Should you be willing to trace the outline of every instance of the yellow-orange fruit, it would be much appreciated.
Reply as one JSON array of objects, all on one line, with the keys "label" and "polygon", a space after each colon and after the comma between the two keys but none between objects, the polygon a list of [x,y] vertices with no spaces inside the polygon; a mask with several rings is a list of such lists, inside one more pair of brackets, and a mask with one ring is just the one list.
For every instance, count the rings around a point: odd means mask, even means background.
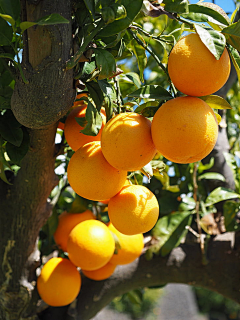
[{"label": "yellow-orange fruit", "polygon": [[140,256],[144,247],[144,238],[142,233],[133,235],[126,235],[118,231],[112,224],[113,223],[109,223],[108,227],[110,231],[114,233],[116,236],[118,240],[120,247],[117,251],[117,253],[113,255],[110,261],[110,263],[114,264],[119,265],[127,264],[132,262]]},{"label": "yellow-orange fruit", "polygon": [[109,121],[107,123],[102,132],[101,140],[102,152],[107,161],[114,167],[120,170],[134,171],[140,169],[148,163],[154,157],[156,150],[151,137],[151,121],[139,114],[135,113],[122,113],[117,115]]},{"label": "yellow-orange fruit", "polygon": [[154,194],[147,188],[143,186],[139,185],[131,185],[129,186],[123,187],[119,193],[110,199],[108,206],[108,213],[110,221],[117,230],[122,233],[128,235],[132,235],[147,232],[153,228],[157,221],[159,213],[159,207],[158,202]]},{"label": "yellow-orange fruit", "polygon": [[79,149],[82,146],[92,141],[100,141],[102,132],[106,118],[104,109],[101,110],[101,114],[103,119],[103,123],[101,128],[99,132],[96,136],[84,135],[86,134],[79,132],[84,129],[84,126],[80,126],[77,122],[75,118],[81,118],[85,117],[87,106],[83,104],[83,105],[80,104],[72,109],[67,118],[64,125],[64,132],[66,140],[69,146],[75,151]]},{"label": "yellow-orange fruit", "polygon": [[[98,201],[104,204],[108,204],[110,200],[111,199],[108,199],[104,200]],[[129,185],[131,185],[131,182],[127,179],[124,184],[123,187]]]},{"label": "yellow-orange fruit", "polygon": [[192,96],[203,96],[215,93],[217,91],[226,83],[230,73],[230,59],[226,47],[221,57],[218,61],[204,44],[196,33],[192,33],[180,39],[173,48],[169,56],[168,65],[168,72],[171,79],[176,88],[185,94]]},{"label": "yellow-orange fruit", "polygon": [[102,153],[100,143],[99,141],[94,141],[83,146],[74,153],[69,162],[67,170],[69,183],[75,192],[79,195],[90,200],[99,201],[108,199],[112,197],[121,190],[127,177],[127,171],[119,170],[113,167],[107,162]]},{"label": "yellow-orange fruit", "polygon": [[115,248],[115,242],[113,237],[107,226],[103,223],[97,220],[87,220],[82,222],[73,228],[69,235],[67,247],[67,251],[69,255],[69,259],[77,266],[85,270],[94,270],[98,269],[102,267],[109,262],[114,252]]},{"label": "yellow-orange fruit", "polygon": [[84,100],[80,100],[81,98],[86,97],[87,99],[88,95],[87,93],[78,93],[76,97],[74,103],[72,107],[73,108],[78,107],[76,106],[86,105],[86,101]]},{"label": "yellow-orange fruit", "polygon": [[83,274],[90,279],[98,281],[104,280],[108,278],[114,273],[116,267],[116,263],[115,265],[109,262],[107,264],[100,268],[95,270],[84,270],[82,269]]},{"label": "yellow-orange fruit", "polygon": [[94,214],[89,210],[84,211],[86,212],[78,213],[71,213],[63,212],[58,218],[58,225],[56,230],[54,234],[54,239],[56,243],[62,250],[66,252],[67,250],[67,245],[68,237],[72,229],[78,224],[86,220],[95,219],[95,218]]},{"label": "yellow-orange fruit", "polygon": [[67,259],[62,258],[58,257],[54,257],[49,260],[43,267],[40,275],[37,279],[37,287],[39,294],[43,301],[49,305],[55,307],[64,306],[69,304],[73,302],[77,296],[80,290],[81,284],[81,278],[79,273],[76,267]]},{"label": "yellow-orange fruit", "polygon": [[209,105],[199,98],[186,96],[188,97],[179,97],[168,101],[159,108],[153,118],[152,125],[152,135],[155,146],[160,153],[169,160],[178,163],[192,163],[201,160],[211,152],[216,142],[218,134],[218,125],[216,117]]}]

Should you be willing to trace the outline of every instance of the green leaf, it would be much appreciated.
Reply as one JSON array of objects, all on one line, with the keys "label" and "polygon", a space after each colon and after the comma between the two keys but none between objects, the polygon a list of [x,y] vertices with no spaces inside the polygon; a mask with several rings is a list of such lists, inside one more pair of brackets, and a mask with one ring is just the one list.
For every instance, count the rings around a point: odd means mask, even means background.
[{"label": "green leaf", "polygon": [[229,25],[229,22],[218,12],[211,8],[204,6],[200,4],[192,4],[188,6],[189,10],[189,13],[180,14],[185,18],[198,22],[209,22],[220,25],[227,26]]},{"label": "green leaf", "polygon": [[120,5],[116,3],[117,4],[113,4],[112,7],[115,14],[115,20],[118,20],[126,18],[127,14],[127,12],[124,6],[122,5]]},{"label": "green leaf", "polygon": [[4,13],[5,14],[10,15],[15,20],[17,20],[20,16],[20,10],[21,12],[20,4],[20,0],[0,0],[0,12]]},{"label": "green leaf", "polygon": [[194,199],[190,197],[186,196],[185,195],[182,199],[182,201],[179,206],[178,210],[181,211],[187,211],[195,209],[196,205],[196,203]]},{"label": "green leaf", "polygon": [[[140,76],[141,81],[144,82],[144,79],[143,74],[147,64],[147,60],[146,51],[135,39],[132,39],[132,41],[128,43],[128,49],[133,52],[137,60]],[[143,38],[138,34],[139,39],[140,37],[142,42],[145,42]]]},{"label": "green leaf", "polygon": [[[235,202],[237,201],[233,201],[229,200],[231,201],[226,201],[223,206],[224,221],[225,227],[227,231],[236,231],[235,224],[236,226],[236,219],[235,221],[236,216],[239,211],[239,203]],[[228,230],[230,229],[230,226],[232,230]]]},{"label": "green leaf", "polygon": [[144,86],[143,86],[139,89],[133,92],[128,95],[130,97],[135,97],[149,99],[165,100],[169,100],[173,98],[169,92],[159,85],[146,85]]},{"label": "green leaf", "polygon": [[59,14],[55,13],[45,16],[38,20],[36,22],[37,25],[50,25],[61,24],[65,24],[69,23],[69,20],[65,19],[64,17]]},{"label": "green leaf", "polygon": [[143,0],[133,0],[135,1],[127,0],[122,0],[121,3],[125,8],[127,13],[127,15],[124,19],[116,20],[113,22],[107,25],[103,30],[99,32],[99,37],[108,37],[112,35],[114,35],[122,31],[128,27],[132,22],[136,16],[140,11],[142,6]]},{"label": "green leaf", "polygon": [[194,24],[195,29],[201,40],[209,50],[214,56],[217,60],[219,60],[225,48],[226,44],[226,39],[223,34],[215,30],[208,30],[196,24]]},{"label": "green leaf", "polygon": [[87,210],[88,208],[88,200],[84,198],[83,198],[76,194],[76,196],[74,200],[71,205],[71,207],[69,211],[69,212],[74,213],[81,213]]},{"label": "green leaf", "polygon": [[0,46],[7,46],[11,44],[13,35],[13,31],[12,29],[4,19],[0,18]]},{"label": "green leaf", "polygon": [[205,173],[199,176],[198,179],[199,180],[205,179],[210,180],[216,180],[225,181],[225,177],[219,173],[210,172],[206,172],[208,173]]},{"label": "green leaf", "polygon": [[93,100],[96,106],[98,111],[100,111],[101,108],[104,100],[104,96],[102,91],[98,83],[94,81],[90,81],[92,82],[87,82],[86,85],[91,97]]},{"label": "green leaf", "polygon": [[6,176],[3,163],[0,161],[0,179],[1,179],[6,183],[10,185],[11,185],[11,182],[10,184]]},{"label": "green leaf", "polygon": [[102,126],[102,119],[101,115],[95,106],[89,101],[88,104],[86,111],[86,116],[85,116],[87,123],[82,131],[80,132],[86,135],[95,136],[98,134]]},{"label": "green leaf", "polygon": [[113,110],[113,102],[116,101],[117,97],[116,96],[116,92],[113,86],[105,80],[98,80],[98,83],[103,93],[104,93],[105,99],[106,104],[104,105],[106,113],[106,117],[107,117],[106,121],[108,121],[112,118]]},{"label": "green leaf", "polygon": [[146,102],[140,105],[140,106],[136,108],[134,112],[139,113],[140,113],[146,108],[156,107],[160,104],[159,103],[158,101],[149,101],[147,102]]},{"label": "green leaf", "polygon": [[236,71],[238,78],[239,84],[240,82],[240,56],[237,50],[236,49],[231,47],[232,46],[227,46],[227,49],[231,59]]},{"label": "green leaf", "polygon": [[142,87],[141,86],[141,82],[139,77],[137,73],[133,72],[129,72],[125,74],[126,78],[127,78],[138,88]]},{"label": "green leaf", "polygon": [[30,140],[29,135],[27,131],[28,130],[24,128],[23,131],[23,137],[21,145],[18,147],[8,142],[7,141],[6,147],[6,151],[11,161],[19,166],[21,166],[21,162],[24,157],[27,153],[29,149],[30,145]]},{"label": "green leaf", "polygon": [[3,116],[0,117],[0,133],[3,138],[12,144],[18,147],[21,145],[23,138],[23,131],[21,127],[21,124],[18,123],[12,112],[13,111],[8,110],[10,111],[5,112]]},{"label": "green leaf", "polygon": [[116,71],[116,63],[114,58],[112,54],[108,51],[104,49],[99,49],[101,48],[96,49],[94,48],[95,55],[97,67],[99,68],[100,72],[98,79],[100,80],[113,76]]},{"label": "green leaf", "polygon": [[24,21],[25,22],[21,22],[20,25],[21,30],[24,31],[29,28],[37,24],[38,23],[34,22]]},{"label": "green leaf", "polygon": [[209,195],[206,200],[206,201],[205,205],[208,206],[212,205],[221,201],[227,200],[235,198],[240,198],[240,195],[232,191],[232,190],[221,187],[217,187],[219,188],[214,189]]},{"label": "green leaf", "polygon": [[163,3],[165,4],[164,9],[169,12],[180,13],[188,13],[188,1],[186,0],[164,0]]},{"label": "green leaf", "polygon": [[84,0],[84,2],[88,10],[89,11],[93,21],[95,18],[95,1],[93,0]]},{"label": "green leaf", "polygon": [[227,43],[228,43],[239,51],[240,49],[240,21],[238,21],[223,29],[222,32],[225,35],[227,39]]},{"label": "green leaf", "polygon": [[189,226],[191,224],[192,218],[191,212],[187,211],[183,211],[181,212],[174,212],[170,214],[159,219],[157,223],[152,232],[153,236],[159,238],[160,242],[160,254],[165,257],[175,247],[179,245],[183,237],[186,235],[187,231],[186,226]]},{"label": "green leaf", "polygon": [[0,17],[2,18],[13,26],[15,25],[15,21],[10,15],[2,14],[0,12]]},{"label": "green leaf", "polygon": [[209,96],[204,96],[198,97],[207,103],[211,108],[216,109],[232,109],[231,105],[223,98],[219,96],[215,95],[207,95]]}]

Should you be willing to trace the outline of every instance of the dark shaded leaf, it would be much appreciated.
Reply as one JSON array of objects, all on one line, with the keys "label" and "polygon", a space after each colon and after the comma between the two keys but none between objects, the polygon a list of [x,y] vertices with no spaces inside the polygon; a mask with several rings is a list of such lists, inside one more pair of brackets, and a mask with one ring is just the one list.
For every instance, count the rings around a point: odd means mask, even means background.
[{"label": "dark shaded leaf", "polygon": [[100,72],[98,79],[101,80],[110,77],[112,77],[116,71],[116,63],[114,58],[112,54],[106,50],[104,49],[99,49],[101,48],[96,49],[94,48],[95,55],[97,67],[99,68]]},{"label": "dark shaded leaf", "polygon": [[237,201],[233,201],[229,200],[231,201],[226,201],[223,206],[224,222],[226,230],[227,231],[236,231],[236,228],[239,228],[239,224],[237,227],[236,216],[239,211],[239,203],[235,202]]},{"label": "dark shaded leaf", "polygon": [[59,14],[55,13],[48,15],[36,21],[36,24],[39,25],[49,25],[60,24],[64,24],[69,23],[69,20],[65,19],[64,17]]},{"label": "dark shaded leaf", "polygon": [[0,46],[6,46],[11,44],[12,39],[13,35],[13,31],[12,29],[6,21],[0,17]]},{"label": "dark shaded leaf", "polygon": [[4,13],[5,14],[10,15],[15,20],[17,20],[20,16],[20,10],[21,12],[20,4],[20,0],[0,0],[0,12]]},{"label": "dark shaded leaf", "polygon": [[13,163],[18,165],[21,166],[21,162],[24,157],[27,153],[29,149],[30,144],[30,140],[29,135],[26,129],[24,127],[23,129],[23,137],[21,145],[18,147],[8,142],[7,142],[6,146],[6,150],[8,155],[10,159]]},{"label": "dark shaded leaf", "polygon": [[235,68],[238,78],[239,83],[240,81],[240,56],[237,50],[236,49],[231,47],[232,46],[227,46],[228,52]]},{"label": "dark shaded leaf", "polygon": [[21,145],[23,138],[23,131],[20,124],[18,122],[14,116],[12,112],[13,111],[8,110],[8,111],[4,113],[4,115],[0,117],[0,133],[3,138],[15,146],[19,147]]},{"label": "dark shaded leaf", "polygon": [[233,47],[239,51],[240,51],[240,21],[238,21],[223,29],[222,32],[226,37],[227,39],[227,43],[228,43]]},{"label": "dark shaded leaf", "polygon": [[94,21],[95,17],[95,1],[93,0],[84,0],[84,2],[88,10],[89,11],[91,16]]},{"label": "dark shaded leaf", "polygon": [[163,3],[165,4],[164,9],[169,12],[180,13],[188,13],[188,1],[186,0],[164,0]]},{"label": "dark shaded leaf", "polygon": [[101,108],[104,100],[104,96],[102,91],[98,83],[94,81],[90,81],[92,82],[87,82],[86,85],[91,97],[93,100],[96,106],[98,111],[100,111]]},{"label": "dark shaded leaf", "polygon": [[80,132],[86,135],[95,136],[98,134],[102,126],[102,119],[101,115],[98,111],[96,107],[89,101],[88,104],[86,111],[86,116],[85,116],[87,123],[82,131]]}]

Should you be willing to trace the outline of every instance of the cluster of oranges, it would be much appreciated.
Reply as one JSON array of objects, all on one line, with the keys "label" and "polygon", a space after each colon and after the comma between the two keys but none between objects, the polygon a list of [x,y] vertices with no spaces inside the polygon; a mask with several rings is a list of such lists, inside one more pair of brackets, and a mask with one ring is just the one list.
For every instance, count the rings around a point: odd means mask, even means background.
[{"label": "cluster of oranges", "polygon": [[[67,118],[64,127],[65,138],[69,145],[75,152],[69,162],[67,171],[69,183],[74,191],[79,195],[90,200],[108,203],[108,215],[111,222],[107,225],[96,219],[90,210],[80,214],[64,213],[59,218],[59,224],[54,237],[56,242],[62,250],[68,253],[69,260],[61,258],[53,258],[45,264],[37,282],[39,294],[49,305],[58,306],[70,303],[74,300],[80,290],[81,280],[77,267],[88,277],[95,280],[103,280],[110,276],[118,264],[125,264],[133,261],[141,254],[143,247],[143,234],[152,229],[158,219],[159,207],[156,197],[149,189],[143,186],[130,184],[127,179],[127,172],[139,170],[151,161],[157,151],[169,160],[178,163],[192,163],[200,160],[209,154],[215,145],[218,133],[218,125],[216,117],[212,109],[199,97],[213,93],[222,87],[227,80],[230,70],[230,61],[226,48],[218,61],[205,46],[197,34],[191,34],[182,38],[174,47],[169,56],[168,69],[169,75],[176,88],[186,95],[169,100],[160,107],[154,116],[152,121],[139,114],[132,112],[120,113],[107,122],[105,112],[101,110],[103,121],[102,128],[95,137],[85,135],[79,131],[85,127],[78,124],[74,118],[85,118],[86,108],[84,101],[77,101]],[[57,281],[65,283],[55,289]],[[61,299],[56,295],[60,292]],[[65,272],[69,275],[65,279]]]}]

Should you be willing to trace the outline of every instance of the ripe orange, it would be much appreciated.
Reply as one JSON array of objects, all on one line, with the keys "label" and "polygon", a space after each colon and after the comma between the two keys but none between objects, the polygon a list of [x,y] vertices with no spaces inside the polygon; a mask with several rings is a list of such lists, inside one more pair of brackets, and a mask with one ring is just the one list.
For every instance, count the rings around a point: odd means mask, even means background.
[{"label": "ripe orange", "polygon": [[87,99],[88,95],[87,93],[79,93],[76,97],[73,105],[72,108],[83,105],[86,105],[86,102],[83,100],[79,100],[84,97],[86,97]]},{"label": "ripe orange", "polygon": [[74,151],[78,150],[83,145],[92,141],[100,141],[102,131],[104,126],[104,122],[106,121],[106,118],[104,109],[101,110],[101,114],[103,119],[103,122],[102,127],[97,135],[95,136],[86,135],[80,132],[80,131],[84,129],[84,126],[80,126],[77,122],[75,118],[81,118],[85,117],[87,107],[88,106],[84,104],[82,105],[80,104],[73,108],[72,110],[67,117],[66,122],[65,120],[64,131],[65,137],[68,144]]},{"label": "ripe orange", "polygon": [[79,223],[86,220],[95,219],[95,218],[94,214],[89,210],[84,211],[86,212],[80,213],[71,213],[63,212],[58,218],[58,225],[56,230],[54,234],[54,239],[56,243],[62,250],[66,252],[67,250],[67,245],[68,237],[72,229]]},{"label": "ripe orange", "polygon": [[218,134],[218,125],[217,120],[213,111],[204,101],[198,98],[186,96],[188,97],[179,97],[168,101],[161,106],[153,117],[152,126],[152,135],[155,146],[160,153],[169,160],[178,163],[190,163],[198,161],[207,156],[212,150],[216,142]]},{"label": "ripe orange", "polygon": [[81,284],[81,278],[79,273],[76,267],[67,259],[62,258],[58,257],[54,257],[49,260],[43,267],[40,275],[37,279],[37,288],[40,296],[48,305],[56,307],[60,306],[64,306],[69,304],[73,302],[77,296],[80,290]]},{"label": "ripe orange", "polygon": [[144,245],[144,238],[142,233],[133,235],[127,235],[123,234],[116,229],[112,224],[113,223],[109,223],[108,227],[110,231],[114,233],[116,236],[119,242],[121,248],[117,250],[117,254],[113,254],[112,259],[111,257],[110,263],[114,264],[119,265],[127,264],[132,262],[140,256],[142,252]]},{"label": "ripe orange", "polygon": [[93,141],[83,146],[74,153],[69,162],[67,171],[68,175],[68,181],[75,192],[79,195],[90,200],[99,201],[109,199],[119,192],[123,186],[127,177],[127,171],[118,170],[113,167],[107,162],[102,153],[100,143],[99,141]]},{"label": "ripe orange", "polygon": [[140,169],[148,163],[154,157],[156,150],[151,137],[151,121],[139,114],[135,113],[122,113],[117,115],[109,121],[108,121],[103,130],[101,140],[102,152],[107,161],[114,167],[120,170],[134,171]]},{"label": "ripe orange", "polygon": [[100,268],[96,270],[84,270],[82,269],[83,274],[90,279],[98,281],[104,280],[108,278],[113,274],[116,267],[116,264],[113,264],[109,262],[107,264]]},{"label": "ripe orange", "polygon": [[[104,200],[98,201],[104,204],[108,204],[110,200],[111,199],[108,199]],[[129,185],[131,185],[131,182],[127,179],[124,184],[123,187]]]},{"label": "ripe orange", "polygon": [[120,232],[127,235],[132,235],[146,232],[153,228],[158,219],[159,211],[159,207],[158,202],[154,194],[147,188],[143,186],[139,185],[131,185],[129,186],[123,187],[119,193],[110,199],[108,206],[108,212],[109,218],[114,227]]},{"label": "ripe orange", "polygon": [[82,222],[73,228],[69,235],[67,247],[67,251],[69,255],[69,259],[77,266],[85,270],[94,270],[98,269],[102,267],[109,262],[114,252],[115,248],[115,242],[113,237],[107,226],[104,223],[97,220],[87,220]]},{"label": "ripe orange", "polygon": [[180,39],[171,51],[168,62],[168,71],[171,79],[176,88],[185,94],[192,96],[202,96],[212,94],[221,88],[226,82],[230,73],[230,60],[226,47],[221,57],[218,61],[204,44],[196,33],[192,33]]}]

